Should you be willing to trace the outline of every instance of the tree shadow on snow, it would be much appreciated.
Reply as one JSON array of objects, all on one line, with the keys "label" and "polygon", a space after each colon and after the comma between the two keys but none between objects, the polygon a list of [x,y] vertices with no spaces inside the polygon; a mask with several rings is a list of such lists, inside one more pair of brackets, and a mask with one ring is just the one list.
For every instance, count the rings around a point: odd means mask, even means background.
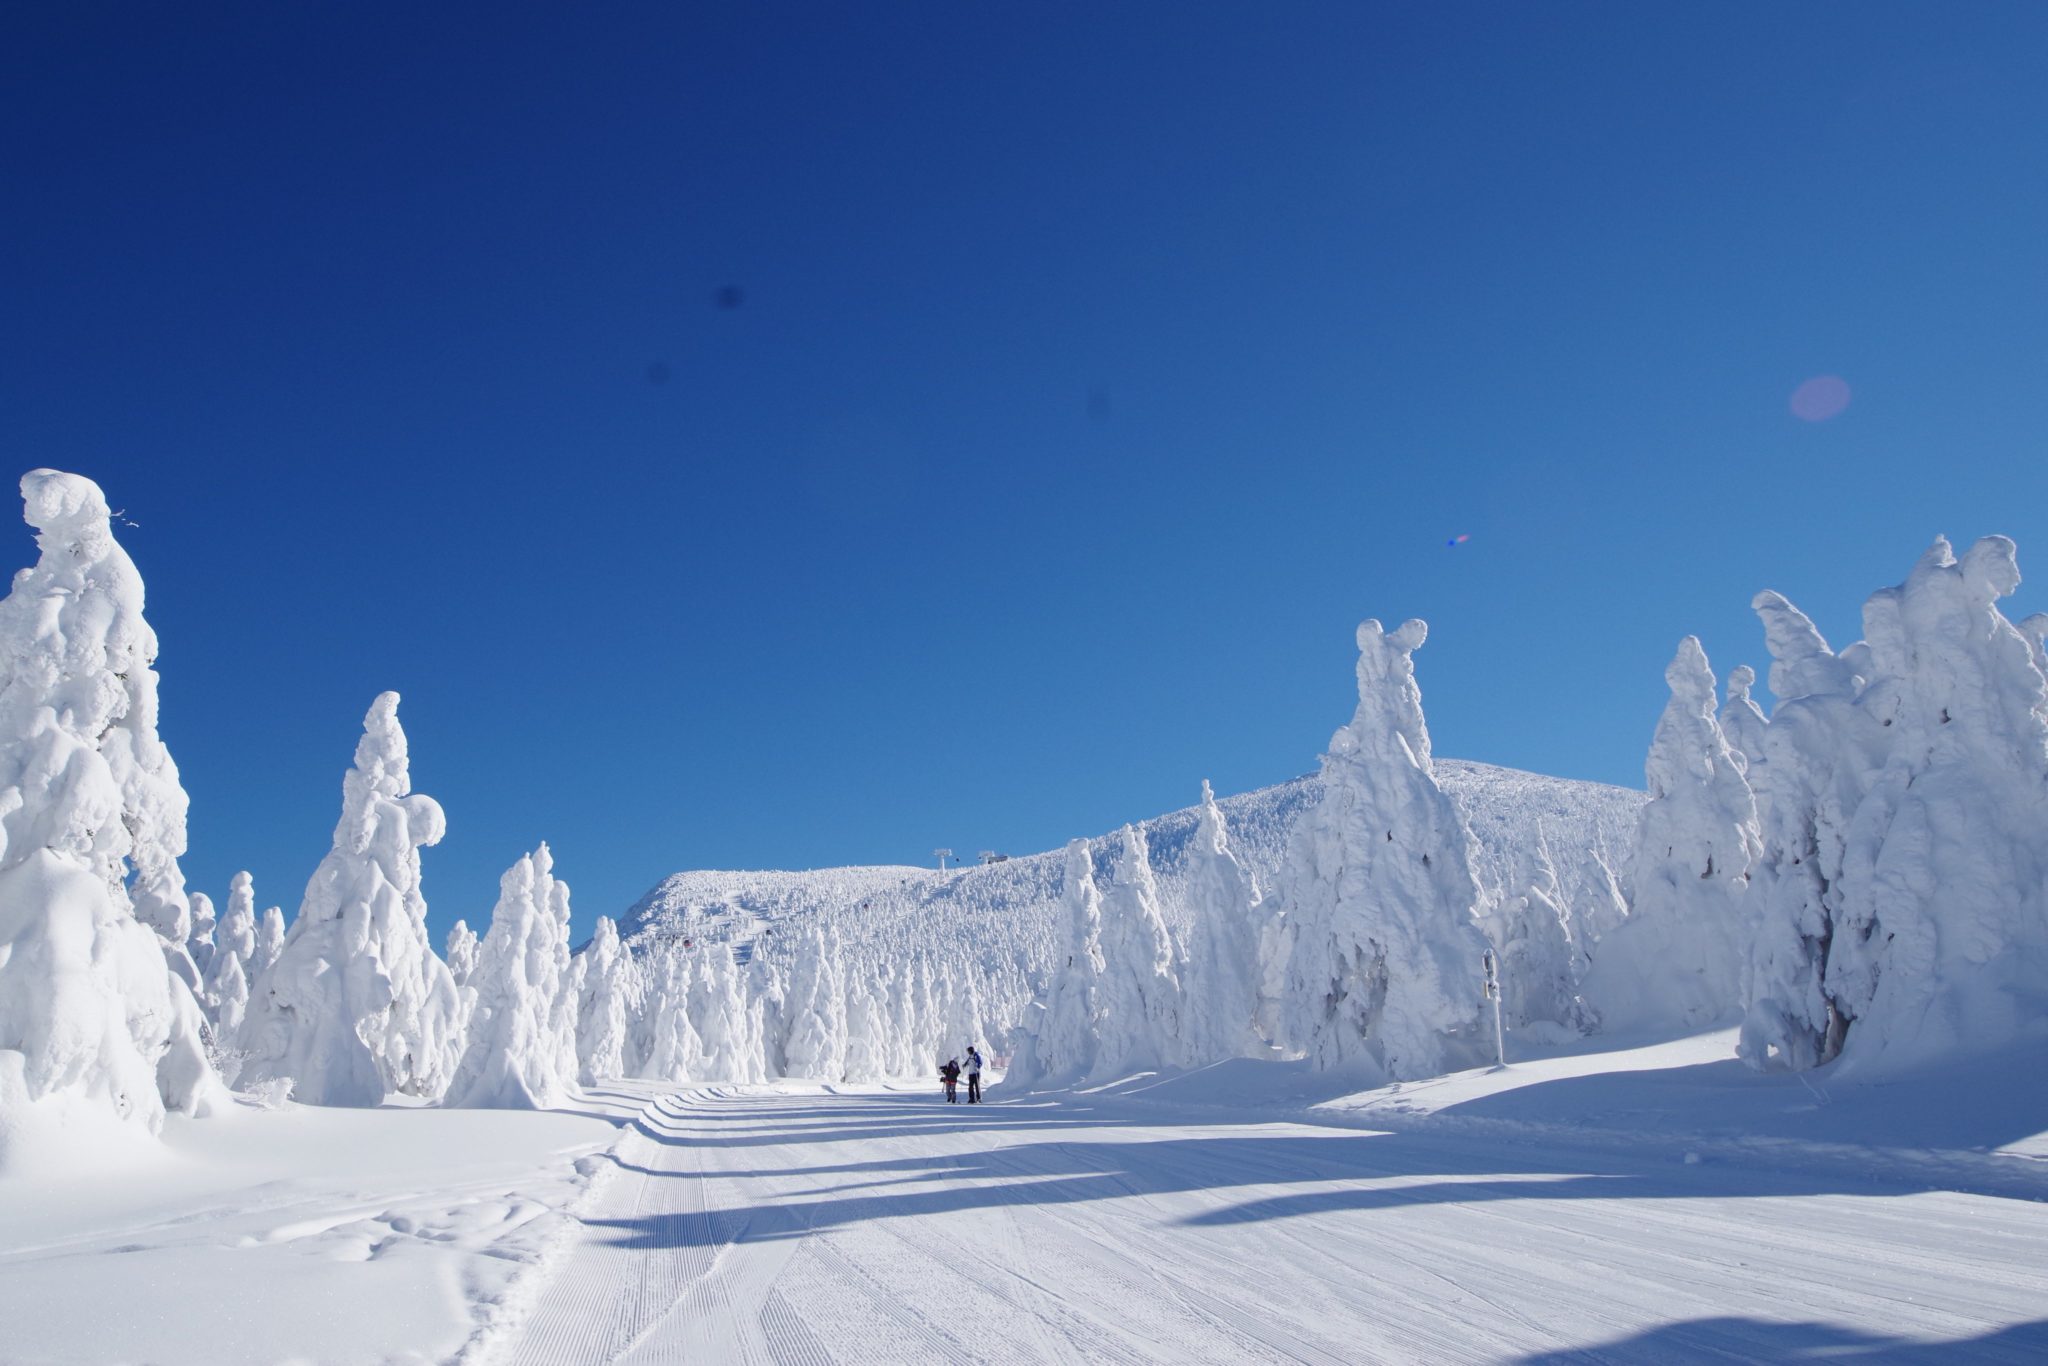
[{"label": "tree shadow on snow", "polygon": [[[716,1218],[592,1220],[623,1247],[668,1247],[779,1239],[871,1221],[971,1211],[1005,1203],[1063,1205],[1189,1192],[1265,1188],[1251,1198],[1183,1218],[1181,1226],[1204,1227],[1435,1204],[1912,1194],[1924,1186],[1877,1183],[1851,1172],[1728,1165],[1684,1166],[1670,1154],[1578,1152],[1418,1133],[1189,1121],[1074,1100],[1055,1104],[931,1105],[885,1097],[851,1096],[823,1105],[802,1102],[697,1104],[664,1113],[648,1131],[658,1142],[725,1152],[760,1150],[761,1162],[704,1165],[710,1177],[791,1181],[788,1200],[720,1208]],[[834,1161],[834,1147],[892,1138],[955,1139],[965,1135],[973,1146]],[[655,1176],[697,1180],[696,1166],[672,1172],[635,1168]],[[790,1150],[791,1161],[772,1160],[775,1149]],[[1118,1137],[1135,1126],[1144,1136]]]},{"label": "tree shadow on snow", "polygon": [[1822,1323],[1784,1323],[1732,1317],[1718,1317],[1668,1324],[1604,1344],[1519,1357],[1520,1366],[1608,1366],[1615,1363],[1714,1361],[1765,1361],[1777,1363],[1856,1363],[1860,1366],[1926,1366],[1961,1361],[1995,1363],[2037,1363],[2048,1359],[2048,1320],[2034,1320],[1966,1339],[1927,1343],[1876,1335]]},{"label": "tree shadow on snow", "polygon": [[2022,1054],[1952,1061],[1925,1073],[1864,1080],[1829,1067],[1802,1076],[1758,1073],[1734,1058],[1674,1067],[1559,1077],[1458,1102],[1439,1111],[1446,1116],[1696,1136],[1715,1139],[1767,1139],[1986,1152],[2048,1131],[2048,1088],[2012,1085],[2013,1078],[2037,1072],[2048,1051],[2036,1045]]}]

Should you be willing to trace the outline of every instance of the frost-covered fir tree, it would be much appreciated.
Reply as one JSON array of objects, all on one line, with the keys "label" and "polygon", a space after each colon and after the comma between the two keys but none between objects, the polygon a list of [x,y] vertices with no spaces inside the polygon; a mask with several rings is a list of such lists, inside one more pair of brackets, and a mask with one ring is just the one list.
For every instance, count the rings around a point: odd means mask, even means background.
[{"label": "frost-covered fir tree", "polygon": [[247,967],[248,975],[252,983],[275,962],[282,950],[287,931],[281,907],[273,906],[266,909],[258,921],[253,952]]},{"label": "frost-covered fir tree", "polygon": [[937,962],[933,975],[931,1036],[934,1053],[938,1059],[959,1058],[965,1053],[955,1022],[959,1005],[960,991],[957,969],[951,957],[941,957]]},{"label": "frost-covered fir tree", "polygon": [[[547,1025],[559,1053],[565,1076],[573,1083],[581,1078],[581,1062],[578,1050],[578,1030],[580,1022],[580,1010],[588,964],[586,960],[571,953],[568,944],[567,898],[565,894],[562,904],[561,976],[549,1010]],[[468,1023],[465,1019],[464,1028],[467,1038]]]},{"label": "frost-covered fir tree", "polygon": [[1121,848],[1114,878],[1102,900],[1101,944],[1104,967],[1099,990],[1098,1039],[1093,1074],[1100,1076],[1181,1063],[1182,957],[1163,919],[1146,836],[1141,828],[1126,824],[1121,834]]},{"label": "frost-covered fir tree", "polygon": [[882,1001],[886,1016],[884,1070],[886,1076],[897,1077],[923,1076],[925,1070],[922,1052],[918,1046],[918,1024],[915,1014],[913,963],[898,958],[888,970]]},{"label": "frost-covered fir tree", "polygon": [[2035,613],[2021,620],[2016,626],[2022,636],[2031,646],[2035,666],[2048,676],[2048,613]]},{"label": "frost-covered fir tree", "polygon": [[654,1080],[684,1082],[702,1079],[704,1057],[702,1042],[691,1017],[690,1002],[695,976],[695,957],[676,942],[664,947],[651,974],[653,982],[643,1020],[647,1040],[641,1048],[646,1060],[638,1075]]},{"label": "frost-covered fir tree", "polygon": [[[155,637],[143,617],[143,585],[132,563],[113,538],[105,498],[91,480],[40,469],[21,480],[27,522],[37,530],[39,563],[17,574],[0,611],[0,1117],[0,1164],[53,1130],[102,1121],[154,1134],[166,1108],[202,1114],[224,1103],[225,1090],[205,1059],[202,1015],[189,985],[190,955],[141,919],[129,882],[151,896],[183,847],[184,795],[156,732]],[[186,909],[180,876],[177,906]]]},{"label": "frost-covered fir tree", "polygon": [[574,1037],[558,1004],[572,986],[569,977],[569,887],[554,877],[552,855],[544,842],[535,852],[516,861],[501,878],[500,895],[468,986],[477,993],[466,1046],[443,1100],[451,1108],[545,1109],[559,1105],[573,1093],[577,1072]]},{"label": "frost-covered fir tree", "polygon": [[856,970],[847,974],[846,997],[847,1036],[845,1079],[850,1082],[861,1083],[880,1081],[886,1074],[886,1044],[887,1014],[871,983],[871,973]]},{"label": "frost-covered fir tree", "polygon": [[[1856,773],[1825,791],[1805,819],[1816,832],[1823,896],[1772,901],[1753,971],[1741,1052],[1754,1064],[1802,1067],[1838,1054],[1861,1067],[1898,1067],[2005,1042],[2048,1015],[2048,684],[2035,643],[2006,619],[1996,604],[2020,583],[2014,544],[1997,536],[1980,539],[1960,559],[1938,538],[1902,585],[1875,593],[1865,604],[1863,649],[1842,654],[1839,667],[1853,675],[1855,725],[1812,738],[1850,741],[1817,758],[1801,750],[1785,761]],[[1781,758],[1791,752],[1790,704],[1782,700],[1768,730],[1772,825],[1777,826]]]},{"label": "frost-covered fir tree", "polygon": [[455,982],[427,939],[419,850],[441,840],[446,819],[434,799],[411,791],[407,743],[397,717],[398,694],[387,691],[373,702],[344,787],[342,812],[330,851],[308,884],[304,900],[275,962],[255,980],[243,1035],[244,1083],[291,1077],[295,1098],[310,1104],[375,1106],[391,1091],[433,1099],[443,1092],[458,1056],[462,1008]]},{"label": "frost-covered fir tree", "polygon": [[783,1048],[788,1000],[788,984],[780,969],[768,958],[757,953],[748,964],[749,989],[748,994],[755,1017],[754,1027],[760,1034],[763,1066],[767,1078],[776,1078],[790,1075]]},{"label": "frost-covered fir tree", "polygon": [[208,966],[204,1001],[211,1011],[216,996],[215,985],[228,957],[239,959],[246,976],[247,966],[254,956],[257,928],[251,875],[245,871],[236,873],[231,883],[226,910],[219,916],[213,937],[214,951]]},{"label": "frost-covered fir tree", "polygon": [[[158,648],[154,634],[142,618],[142,585],[133,565],[109,535],[100,543],[97,530],[75,543],[94,562],[86,568],[79,588],[116,610],[106,642],[112,680],[126,698],[114,708],[98,744],[121,790],[121,818],[130,835],[128,889],[137,919],[157,932],[168,964],[196,1001],[202,982],[188,943],[193,933],[193,907],[178,860],[186,852],[188,800],[175,763],[158,732],[158,677],[152,665]],[[80,481],[100,503],[97,487]],[[188,1058],[181,1065],[189,1071],[196,1065]],[[77,476],[55,475],[56,480],[76,480]]]},{"label": "frost-covered fir tree", "polygon": [[450,929],[444,941],[444,960],[454,981],[458,987],[467,985],[477,963],[480,941],[479,936],[467,926],[466,920],[458,919]]},{"label": "frost-covered fir tree", "polygon": [[1185,885],[1190,924],[1185,980],[1186,1004],[1182,1027],[1185,1059],[1191,1063],[1204,1063],[1242,1056],[1259,1047],[1260,932],[1266,917],[1255,875],[1237,857],[1209,783],[1204,780],[1197,827],[1187,855]]},{"label": "frost-covered fir tree", "polygon": [[1357,630],[1359,706],[1351,723],[1336,732],[1322,764],[1323,796],[1296,828],[1281,889],[1291,932],[1290,1006],[1284,1028],[1321,1068],[1357,1067],[1396,1079],[1413,1079],[1479,1060],[1482,958],[1487,947],[1473,920],[1481,897],[1472,872],[1472,838],[1457,809],[1437,782],[1411,654],[1426,638],[1426,624],[1412,619],[1391,633],[1370,619]]},{"label": "frost-covered fir tree", "polygon": [[985,1007],[979,969],[970,961],[963,968],[951,997],[945,1030],[947,1052],[956,1052],[964,1059],[967,1050],[971,1045],[986,1054],[989,1050],[985,1026]]},{"label": "frost-covered fir tree", "polygon": [[910,997],[907,1013],[911,1021],[911,1044],[915,1065],[906,1075],[928,1075],[934,1073],[943,1059],[941,1044],[943,1021],[939,1018],[935,974],[929,954],[920,950],[911,962],[909,978]]},{"label": "frost-covered fir tree", "polygon": [[831,1082],[845,1079],[847,1025],[844,978],[839,960],[841,946],[836,928],[828,929],[813,925],[793,963],[786,1013],[783,1053],[787,1076]]},{"label": "frost-covered fir tree", "polygon": [[585,963],[578,1005],[577,1044],[579,1078],[584,1085],[627,1075],[627,1043],[631,1022],[640,1002],[639,976],[636,962],[621,944],[614,920],[599,916],[591,942],[580,955]]},{"label": "frost-covered fir tree", "polygon": [[188,895],[191,930],[186,947],[203,981],[208,973],[215,946],[215,934],[217,926],[216,910],[211,898],[202,892],[194,891]]},{"label": "frost-covered fir tree", "polygon": [[1750,768],[1763,761],[1768,720],[1751,695],[1756,676],[1754,670],[1745,664],[1732,670],[1727,682],[1725,699],[1718,714],[1718,722],[1730,747],[1740,761],[1746,777]]},{"label": "frost-covered fir tree", "polygon": [[1079,1079],[1094,1068],[1100,1036],[1104,971],[1102,898],[1094,874],[1093,846],[1087,839],[1075,839],[1067,846],[1062,893],[1064,945],[1054,965],[1035,1034],[1016,1042],[1014,1063],[1006,1082],[1056,1084]]},{"label": "frost-covered fir tree", "polygon": [[744,988],[745,979],[736,963],[729,945],[719,944],[706,948],[703,969],[692,985],[691,1014],[701,1047],[703,1080],[723,1082],[757,1082],[764,1079],[758,1034]]},{"label": "frost-covered fir tree", "polygon": [[243,870],[232,879],[226,912],[221,916],[216,930],[214,952],[208,967],[205,1004],[214,1021],[215,1037],[224,1040],[236,1040],[245,1015],[248,997],[248,965],[255,954],[256,924],[251,874]]},{"label": "frost-covered fir tree", "polygon": [[1534,844],[1522,853],[1518,877],[1510,886],[1515,889],[1485,916],[1488,935],[1497,948],[1504,1024],[1509,1028],[1558,1041],[1589,1031],[1598,1019],[1579,991],[1590,965],[1570,917],[1564,910],[1564,897],[1547,833],[1539,829]]},{"label": "frost-covered fir tree", "polygon": [[1750,909],[1746,897],[1752,867],[1762,854],[1759,820],[1742,753],[1731,746],[1717,719],[1714,677],[1698,638],[1686,636],[1665,672],[1671,694],[1645,763],[1649,800],[1640,817],[1633,864],[1634,905],[1630,917],[1602,939],[1586,989],[1609,1029],[1698,1029],[1740,1008]]},{"label": "frost-covered fir tree", "polygon": [[1806,1070],[1837,1055],[1848,1023],[1824,988],[1823,977],[1840,901],[1845,829],[1888,745],[1890,730],[1858,705],[1859,678],[1849,660],[1835,654],[1810,620],[1779,593],[1765,591],[1752,602],[1762,622],[1771,656],[1770,686],[1778,701],[1763,736],[1764,758],[1749,769],[1759,803],[1763,849],[1751,876],[1752,940],[1744,978],[1745,1021],[1738,1051],[1754,1065]]}]

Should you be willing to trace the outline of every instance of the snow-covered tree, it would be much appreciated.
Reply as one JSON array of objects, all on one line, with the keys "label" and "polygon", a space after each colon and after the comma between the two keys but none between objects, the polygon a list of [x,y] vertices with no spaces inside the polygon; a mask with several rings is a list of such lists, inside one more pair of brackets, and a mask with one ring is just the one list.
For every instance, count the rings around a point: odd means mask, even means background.
[{"label": "snow-covered tree", "polygon": [[788,1003],[788,985],[782,973],[771,960],[757,952],[748,965],[749,989],[748,994],[755,1017],[754,1028],[760,1033],[763,1067],[767,1077],[773,1078],[791,1075],[783,1049]]},{"label": "snow-covered tree", "polygon": [[237,873],[232,881],[226,912],[220,917],[216,931],[214,950],[207,968],[205,1004],[213,1020],[216,1038],[226,1041],[237,1039],[245,1015],[248,998],[248,965],[255,954],[256,936],[252,876],[245,871]]},{"label": "snow-covered tree", "polygon": [[956,986],[951,995],[945,1030],[946,1050],[949,1054],[955,1051],[964,1059],[966,1051],[971,1045],[987,1053],[988,1045],[984,1017],[985,1009],[979,969],[970,961],[962,969]]},{"label": "snow-covered tree", "polygon": [[759,1033],[743,987],[745,980],[728,945],[720,944],[705,949],[703,969],[692,985],[691,1014],[701,1047],[703,1080],[725,1082],[757,1082],[764,1079]]},{"label": "snow-covered tree", "polygon": [[1665,673],[1672,694],[1658,725],[1645,767],[1650,799],[1641,816],[1633,863],[1634,904],[1630,917],[1602,940],[1586,988],[1608,1029],[1701,1028],[1740,1007],[1749,913],[1746,896],[1752,867],[1762,854],[1759,820],[1742,753],[1730,745],[1717,719],[1714,677],[1698,638],[1686,636]]},{"label": "snow-covered tree", "polygon": [[281,907],[273,906],[266,909],[258,921],[253,952],[246,968],[252,983],[273,965],[282,951],[287,932]]},{"label": "snow-covered tree", "polygon": [[1287,1030],[1322,1068],[1357,1066],[1400,1080],[1428,1076],[1482,1056],[1479,1021],[1484,940],[1473,920],[1481,896],[1472,871],[1472,837],[1457,809],[1437,782],[1411,654],[1426,638],[1426,624],[1412,619],[1390,634],[1371,619],[1357,630],[1359,706],[1351,723],[1336,732],[1322,764],[1323,796],[1296,828],[1281,891],[1290,923],[1292,959]]},{"label": "snow-covered tree", "polygon": [[889,969],[881,999],[886,1018],[884,1068],[885,1075],[896,1077],[922,1076],[925,1072],[923,1052],[920,1048],[914,996],[914,964],[899,958]]},{"label": "snow-covered tree", "polygon": [[577,1048],[580,1081],[585,1085],[627,1075],[627,1043],[632,1018],[639,1005],[640,990],[637,963],[621,944],[614,920],[599,916],[591,942],[580,955],[585,962],[578,1005]]},{"label": "snow-covered tree", "polygon": [[1241,1056],[1259,1046],[1260,931],[1265,919],[1257,879],[1235,854],[1209,782],[1204,781],[1197,827],[1187,857],[1185,884],[1190,926],[1185,978],[1186,1006],[1182,1024],[1184,1055],[1190,1063],[1204,1063]]},{"label": "snow-covered tree", "polygon": [[446,818],[434,799],[411,791],[407,743],[397,717],[398,694],[387,691],[373,702],[344,787],[342,812],[330,851],[308,884],[304,900],[276,961],[256,980],[243,1036],[245,1083],[288,1077],[302,1103],[375,1106],[389,1091],[430,1098],[441,1095],[458,1056],[462,1008],[455,982],[427,939],[419,850],[442,839]]},{"label": "snow-covered tree", "polygon": [[645,1040],[640,1049],[646,1060],[637,1075],[656,1080],[683,1082],[702,1079],[704,1056],[702,1044],[691,1017],[690,1002],[696,973],[694,953],[673,942],[663,949],[650,974],[652,983],[643,1020]]},{"label": "snow-covered tree", "polygon": [[1140,827],[1124,826],[1115,877],[1103,898],[1101,944],[1104,967],[1099,990],[1098,1039],[1093,1074],[1100,1076],[1181,1063],[1182,956],[1163,919],[1146,836]]},{"label": "snow-covered tree", "polygon": [[2035,666],[2048,677],[2048,613],[2035,613],[2015,624],[2018,631],[2030,643]]},{"label": "snow-covered tree", "polygon": [[564,1025],[572,1017],[557,1008],[569,990],[569,887],[553,876],[551,854],[546,844],[515,862],[501,878],[500,895],[468,986],[477,993],[466,1046],[443,1100],[451,1108],[543,1109],[558,1106],[572,1094],[577,1074],[573,1029]]},{"label": "snow-covered tree", "polygon": [[1590,964],[1571,918],[1566,912],[1557,867],[1546,832],[1539,825],[1533,843],[1523,851],[1516,879],[1508,885],[1512,890],[1484,916],[1488,936],[1497,948],[1504,1023],[1511,1029],[1535,1028],[1584,1034],[1598,1021],[1580,992]]},{"label": "snow-covered tree", "polygon": [[247,966],[254,954],[256,925],[252,881],[248,872],[238,872],[232,881],[226,911],[220,915],[212,936],[213,949],[205,970],[202,1004],[215,1021],[216,1033],[231,1039],[235,1031],[223,1029],[218,1023],[217,1005],[219,998],[218,986],[230,959],[236,959],[246,987]]},{"label": "snow-covered tree", "polygon": [[1887,745],[1889,730],[1857,706],[1859,681],[1850,662],[1835,654],[1809,619],[1781,595],[1766,590],[1753,600],[1773,659],[1769,681],[1778,701],[1764,735],[1764,758],[1751,767],[1762,823],[1763,851],[1752,873],[1753,936],[1744,982],[1745,1021],[1738,1051],[1754,1065],[1806,1070],[1837,1055],[1848,1023],[1822,984],[1839,905],[1845,829]]},{"label": "snow-covered tree", "polygon": [[1729,746],[1739,760],[1746,776],[1751,767],[1763,761],[1765,752],[1765,735],[1769,722],[1750,694],[1756,678],[1754,669],[1742,664],[1730,673],[1726,687],[1726,696],[1718,714],[1718,722]]},{"label": "snow-covered tree", "polygon": [[785,1076],[832,1082],[844,1080],[847,1048],[847,1025],[844,978],[839,960],[840,942],[836,928],[828,929],[813,925],[793,965],[786,1011],[787,1026],[784,1041]]},{"label": "snow-covered tree", "polygon": [[[2014,545],[1997,536],[1980,539],[1961,559],[1939,538],[1902,585],[1874,593],[1864,607],[1865,642],[1835,658],[1834,728],[1793,725],[1812,700],[1771,681],[1781,700],[1769,726],[1766,863],[1775,878],[1752,974],[1741,1052],[1756,1066],[1811,1066],[1838,1054],[1865,1067],[1903,1065],[2005,1041],[2048,1014],[2048,685],[2036,642],[2006,619],[1996,604],[2020,583]],[[1785,865],[1803,846],[1773,843],[1781,828],[1810,837],[1819,867],[1802,878]],[[1801,770],[1802,784],[1785,784],[1781,766]]]},{"label": "snow-covered tree", "polygon": [[858,1083],[879,1081],[886,1075],[886,1044],[887,1014],[871,983],[871,974],[863,971],[847,973],[846,997],[847,1040],[845,1070],[845,1080]]},{"label": "snow-covered tree", "polygon": [[458,919],[450,929],[444,941],[444,960],[454,981],[458,987],[467,985],[477,963],[480,940],[478,935],[468,927],[465,920]]},{"label": "snow-covered tree", "polygon": [[1075,839],[1067,846],[1062,897],[1065,930],[1063,950],[1056,960],[1035,1035],[1019,1040],[1008,1081],[1020,1084],[1069,1082],[1087,1074],[1094,1067],[1100,1035],[1104,973],[1102,897],[1094,876],[1093,846],[1087,839]]},{"label": "snow-covered tree", "polygon": [[193,891],[188,896],[191,930],[187,948],[203,982],[209,970],[214,950],[217,921],[216,911],[212,899],[203,892]]},{"label": "snow-covered tree", "polygon": [[[104,1120],[155,1133],[167,1108],[202,1114],[225,1102],[225,1090],[205,1058],[202,1015],[190,988],[195,971],[182,941],[160,936],[131,899],[129,881],[151,895],[183,846],[185,797],[156,730],[155,636],[142,616],[143,582],[113,537],[104,496],[90,479],[39,469],[21,480],[26,520],[38,531],[39,561],[17,575],[0,611],[0,1117],[0,1162],[44,1128]],[[189,915],[179,876],[177,906]]]},{"label": "snow-covered tree", "polygon": [[909,1002],[905,1010],[911,1021],[911,1046],[915,1064],[907,1075],[932,1075],[943,1060],[941,1041],[943,1023],[938,1014],[935,974],[929,954],[921,950],[914,956],[909,973]]}]

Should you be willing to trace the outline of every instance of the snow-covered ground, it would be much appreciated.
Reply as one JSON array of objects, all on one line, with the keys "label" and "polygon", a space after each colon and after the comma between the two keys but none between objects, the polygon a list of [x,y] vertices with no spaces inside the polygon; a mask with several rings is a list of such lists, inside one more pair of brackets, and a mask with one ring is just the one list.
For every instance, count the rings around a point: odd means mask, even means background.
[{"label": "snow-covered ground", "polygon": [[1560,1051],[1513,1066],[1347,1095],[1293,1064],[1232,1063],[1186,1075],[1136,1077],[1083,1094],[1009,1095],[995,1086],[988,1107],[947,1107],[932,1089],[600,1085],[568,1112],[246,1109],[224,1123],[175,1120],[153,1166],[0,1188],[0,1360],[14,1362],[357,1362],[582,1363],[700,1361],[2040,1361],[2048,1350],[2048,1099],[2036,1085],[2041,1039],[1975,1067],[1884,1085],[1754,1074],[1729,1058],[1726,1032],[1666,1043]]},{"label": "snow-covered ground", "polygon": [[[1946,1190],[1848,1167],[1702,1158],[1670,1143],[1623,1144],[1531,1125],[1517,1133],[1358,1128],[1388,1097],[1373,1094],[1284,1120],[1266,1109],[1278,1069],[1221,1069],[1224,1075],[1075,1096],[1005,1098],[984,1108],[946,1107],[926,1092],[703,1092],[669,1105],[629,1143],[624,1169],[526,1327],[496,1359],[519,1363],[653,1362],[683,1359],[805,1361],[1392,1361],[1919,1359],[2039,1360],[2048,1338],[2048,1210],[2032,1199]],[[1514,1073],[1449,1081],[1442,1108],[1604,1074],[1583,1056]],[[1704,1050],[1692,1042],[1610,1056],[1610,1088],[1664,1090],[1663,1070],[1689,1070]],[[1163,1097],[1177,1089],[1203,1097],[1196,1106]]]},{"label": "snow-covered ground", "polygon": [[523,1273],[574,1230],[562,1213],[612,1170],[604,1159],[634,1102],[594,1100],[576,1111],[537,1113],[389,1106],[373,1109],[287,1106],[274,1112],[247,1107],[202,1122],[172,1117],[161,1145],[139,1145],[120,1162],[78,1161],[68,1170],[0,1180],[0,1362],[170,1366],[297,1362],[435,1362],[449,1360],[504,1313]]}]

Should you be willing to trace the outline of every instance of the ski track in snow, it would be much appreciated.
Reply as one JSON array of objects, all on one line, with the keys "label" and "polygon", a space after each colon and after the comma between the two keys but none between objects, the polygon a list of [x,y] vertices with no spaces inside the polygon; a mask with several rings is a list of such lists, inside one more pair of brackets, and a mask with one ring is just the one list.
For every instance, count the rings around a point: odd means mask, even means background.
[{"label": "ski track in snow", "polygon": [[1111,1361],[1500,1362],[2041,1360],[2048,1349],[2048,1207],[2035,1201],[1879,1183],[1857,1173],[1675,1163],[1667,1150],[1642,1154],[1200,1115],[1083,1096],[952,1107],[922,1093],[781,1087],[684,1090],[647,1107],[534,1305],[524,1330],[472,1354],[493,1364],[584,1366],[702,1361],[822,1363]]}]

